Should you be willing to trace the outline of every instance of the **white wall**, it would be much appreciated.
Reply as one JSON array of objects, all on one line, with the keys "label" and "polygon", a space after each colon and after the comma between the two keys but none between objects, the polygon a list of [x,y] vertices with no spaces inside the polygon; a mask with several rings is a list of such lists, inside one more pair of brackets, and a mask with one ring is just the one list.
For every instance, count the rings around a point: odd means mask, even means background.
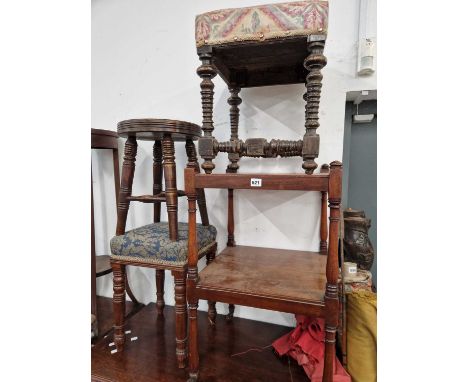
[{"label": "white wall", "polygon": [[[150,117],[180,119],[201,124],[200,80],[195,71],[199,63],[194,41],[194,19],[197,14],[216,9],[261,4],[266,1],[244,0],[163,1],[149,0],[92,0],[92,128],[116,130],[116,124],[123,119]],[[356,77],[356,60],[359,12],[359,0],[330,0],[329,32],[325,52],[329,63],[324,69],[319,132],[321,139],[319,164],[342,159],[343,132],[346,91],[376,88],[376,76]],[[307,250],[317,250],[319,242],[319,196],[311,193],[295,192],[266,192],[238,191],[235,198],[236,240],[238,244]],[[242,98],[239,137],[256,137],[292,139],[301,139],[304,133],[304,85],[286,85],[272,87],[242,90],[240,94]],[[113,235],[116,223],[115,204],[112,176],[112,154],[105,152],[94,152],[92,157],[94,176],[96,241],[97,255],[109,254],[109,240]],[[245,158],[240,160],[241,172],[301,172],[302,158],[272,159],[255,159]],[[138,152],[134,188],[134,194],[152,193],[152,144],[141,141]],[[210,220],[218,229],[219,250],[225,248],[227,195],[225,190],[208,190],[207,197]],[[215,135],[220,141],[229,139],[229,107],[226,101],[228,94],[226,85],[216,76],[214,109]],[[146,303],[155,301],[154,270],[130,267],[129,272],[130,283],[137,298]],[[293,326],[295,322],[292,315],[236,306],[236,316]],[[152,219],[151,205],[133,203],[130,208],[127,229],[150,223]],[[183,144],[176,144],[176,158],[178,165],[178,186],[183,189],[183,169],[186,158]],[[112,296],[112,276],[98,278],[98,295]],[[170,274],[166,273],[166,303],[173,305],[173,283]],[[216,171],[224,172],[228,162],[226,154],[220,153],[215,160]],[[179,220],[187,221],[186,199],[179,198]],[[218,304],[218,311],[224,314],[227,310],[225,304]],[[200,302],[200,309],[206,310],[206,302]],[[375,16],[370,25],[375,29]],[[164,211],[161,219],[168,219]]]}]

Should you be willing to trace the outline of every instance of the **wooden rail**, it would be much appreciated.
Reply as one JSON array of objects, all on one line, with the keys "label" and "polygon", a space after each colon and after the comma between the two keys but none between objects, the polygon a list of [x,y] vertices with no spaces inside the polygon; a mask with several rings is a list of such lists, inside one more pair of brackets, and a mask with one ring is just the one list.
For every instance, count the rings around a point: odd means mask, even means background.
[{"label": "wooden rail", "polygon": [[216,188],[239,189],[268,190],[292,190],[315,191],[328,191],[328,186],[329,174],[318,174],[314,175],[298,174],[261,174],[256,173],[252,174],[195,174],[195,188]]}]

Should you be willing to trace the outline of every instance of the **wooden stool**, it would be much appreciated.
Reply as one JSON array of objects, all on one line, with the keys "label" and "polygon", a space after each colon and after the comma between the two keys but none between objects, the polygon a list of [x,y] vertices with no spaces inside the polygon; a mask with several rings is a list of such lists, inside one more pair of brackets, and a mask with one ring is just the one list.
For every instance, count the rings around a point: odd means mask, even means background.
[{"label": "wooden stool", "polygon": [[[321,0],[311,0],[298,2],[271,4],[211,11],[196,16],[195,36],[197,51],[201,64],[197,69],[197,73],[201,78],[201,92],[203,116],[202,126],[203,134],[198,143],[199,153],[204,160],[201,166],[206,174],[211,174],[215,167],[214,160],[219,152],[227,153],[229,162],[226,173],[238,173],[240,158],[245,157],[265,158],[288,157],[302,157],[303,161],[302,167],[306,174],[313,174],[318,165],[314,160],[318,157],[320,140],[316,131],[319,126],[319,110],[322,82],[321,70],[326,64],[327,60],[323,53],[328,29],[328,2]],[[303,138],[297,141],[278,139],[252,138],[240,139],[238,134],[240,105],[243,100],[238,96],[242,88],[247,88],[298,83],[305,84],[305,132]],[[228,86],[230,96],[227,101],[230,106],[230,123],[231,133],[229,141],[219,142],[214,135],[213,109],[214,89],[213,78],[218,74]],[[228,237],[227,246],[235,247],[233,205],[233,189],[228,189]],[[227,319],[233,318],[234,305],[230,304]]]},{"label": "wooden stool", "polygon": [[[226,152],[230,161],[226,172],[235,173],[239,167],[238,163],[241,157],[261,157],[266,158],[300,156],[304,159],[302,166],[306,174],[312,174],[317,167],[315,160],[319,153],[319,135],[315,132],[319,126],[319,110],[322,82],[321,69],[328,63],[323,53],[328,29],[328,2],[321,0],[309,0],[212,11],[201,14],[196,17],[195,35],[197,52],[202,64],[197,69],[197,74],[202,78],[201,89],[203,116],[202,128],[204,133],[198,144],[200,156],[204,159],[202,167],[208,175],[215,167],[213,160],[219,152]],[[302,140],[295,141],[275,139],[268,142],[266,138],[250,138],[242,141],[238,135],[240,92],[242,88],[298,83],[305,84],[306,91],[302,98],[306,101],[305,110],[305,133]],[[230,107],[231,136],[229,141],[218,142],[214,136],[213,107],[214,83],[211,79],[218,74],[227,85],[231,95],[227,100]]]},{"label": "wooden stool", "polygon": [[[97,296],[96,293],[96,278],[108,274],[112,271],[110,264],[110,257],[106,255],[96,257],[95,244],[94,213],[92,172],[91,170],[91,274],[91,314],[95,316],[94,329],[95,337],[99,336],[98,331]],[[116,201],[116,206],[118,198],[120,177],[119,172],[118,145],[118,136],[116,132],[107,130],[97,129],[91,129],[91,149],[107,149],[112,150],[113,156],[114,178]],[[126,288],[133,303],[139,306],[141,305],[133,294],[127,281]]]},{"label": "wooden stool", "polygon": [[[125,340],[124,327],[125,305],[125,265],[131,265],[155,268],[156,272],[157,300],[157,311],[159,315],[163,314],[164,302],[164,284],[165,270],[170,270],[175,280],[176,348],[176,353],[179,368],[184,368],[187,356],[187,322],[186,283],[188,248],[188,223],[178,223],[178,197],[184,196],[185,192],[177,190],[176,179],[176,167],[174,153],[174,141],[184,141],[188,158],[188,167],[200,172],[194,141],[202,134],[199,125],[181,121],[158,119],[134,119],[120,122],[118,126],[119,137],[126,137],[122,177],[118,203],[118,217],[116,235],[111,241],[111,262],[114,278],[114,342],[118,351],[122,351]],[[153,195],[132,196],[132,188],[137,150],[137,140],[154,140],[153,153]],[[202,223],[197,226],[197,234],[200,245],[198,253],[199,258],[206,255],[208,264],[214,259],[216,252],[216,229],[209,224],[204,191],[200,190],[197,197]],[[154,223],[125,232],[125,228],[130,201],[154,203]],[[160,223],[161,202],[167,203],[168,223]],[[215,302],[209,302],[209,315],[213,321],[216,315]],[[162,190],[162,180],[164,172],[165,191]]]}]

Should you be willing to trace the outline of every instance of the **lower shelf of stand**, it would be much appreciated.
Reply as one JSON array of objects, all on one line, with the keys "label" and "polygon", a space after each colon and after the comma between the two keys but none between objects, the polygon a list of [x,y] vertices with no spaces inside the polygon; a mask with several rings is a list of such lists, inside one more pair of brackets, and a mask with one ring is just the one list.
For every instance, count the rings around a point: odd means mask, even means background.
[{"label": "lower shelf of stand", "polygon": [[226,247],[214,260],[199,273],[199,278],[194,292],[198,298],[221,302],[299,314],[316,315],[322,315],[324,306],[323,300],[326,283],[326,264],[327,256],[317,252],[290,250],[245,246]]}]

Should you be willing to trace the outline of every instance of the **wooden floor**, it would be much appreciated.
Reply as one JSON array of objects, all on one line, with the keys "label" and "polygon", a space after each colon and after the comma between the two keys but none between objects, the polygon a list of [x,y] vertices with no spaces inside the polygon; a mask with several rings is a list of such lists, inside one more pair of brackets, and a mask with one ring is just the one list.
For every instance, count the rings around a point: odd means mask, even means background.
[{"label": "wooden floor", "polygon": [[[260,348],[270,345],[274,340],[291,330],[291,328],[244,319],[234,318],[233,322],[227,323],[223,315],[218,315],[216,327],[209,327],[206,312],[199,312],[200,382],[266,382],[285,381],[304,382],[309,381],[302,368],[292,359],[288,365],[288,358],[281,359],[274,354],[271,346],[261,351],[252,351],[245,354],[235,355],[253,348]],[[155,304],[149,304],[128,319],[126,329],[132,332],[128,334],[124,352],[111,354],[112,347],[108,346],[112,339],[112,332],[105,338],[101,338],[92,349],[92,360],[91,365],[93,381],[127,381],[142,382],[151,381],[170,382],[187,381],[188,371],[177,369],[175,354],[175,340],[174,311],[173,307],[165,307],[165,318],[157,318]],[[111,311],[111,300],[101,298],[101,309],[106,302],[109,306],[106,310]],[[130,337],[138,337],[137,341],[130,341]]]}]

